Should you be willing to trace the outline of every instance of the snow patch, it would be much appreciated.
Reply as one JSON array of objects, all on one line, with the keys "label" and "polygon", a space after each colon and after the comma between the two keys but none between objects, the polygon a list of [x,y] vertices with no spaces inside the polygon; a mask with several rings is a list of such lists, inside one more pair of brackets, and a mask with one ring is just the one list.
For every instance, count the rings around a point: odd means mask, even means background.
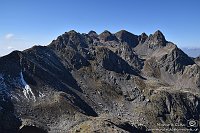
[{"label": "snow patch", "polygon": [[28,84],[26,82],[23,77],[22,71],[20,74],[21,81],[24,88],[23,87],[23,92],[24,96],[28,99],[32,99],[32,100],[36,101],[36,98],[33,92],[32,91],[32,90]]}]

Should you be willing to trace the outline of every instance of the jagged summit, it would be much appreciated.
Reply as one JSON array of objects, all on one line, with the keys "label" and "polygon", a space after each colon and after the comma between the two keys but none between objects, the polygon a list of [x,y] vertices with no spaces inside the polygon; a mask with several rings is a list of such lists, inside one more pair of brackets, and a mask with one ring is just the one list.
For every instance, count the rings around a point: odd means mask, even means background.
[{"label": "jagged summit", "polygon": [[95,40],[99,41],[98,34],[94,31],[92,30],[88,32],[88,36],[92,38],[94,42]]},{"label": "jagged summit", "polygon": [[98,35],[95,31],[92,30],[88,32],[88,35],[93,35],[91,36],[96,35],[94,36]]},{"label": "jagged summit", "polygon": [[115,33],[116,34],[133,34],[131,33],[126,30],[121,30]]},{"label": "jagged summit", "polygon": [[166,46],[166,42],[167,42],[164,35],[163,34],[160,30],[158,30],[152,35],[151,35],[147,38],[147,42],[149,45],[149,47],[159,47]]},{"label": "jagged summit", "polygon": [[[91,31],[87,34],[83,33],[84,34],[81,34],[73,30],[72,30],[68,32],[66,32],[60,36],[49,45],[56,47],[57,49],[61,49],[66,47],[67,46],[79,47],[89,47],[87,46],[95,43],[96,44],[100,44],[104,43],[107,45],[111,43],[108,42],[113,42],[112,44],[126,44],[132,47],[133,48],[140,44],[145,44],[149,47],[153,48],[166,46],[167,41],[161,31],[156,31],[152,36],[152,33],[149,37],[146,33],[142,33],[141,35],[136,35],[130,32],[125,30],[121,30],[115,33],[111,33],[110,31],[106,30],[100,34],[98,35],[95,31]],[[106,42],[107,42],[109,43],[105,43]]]},{"label": "jagged summit", "polygon": [[76,34],[79,33],[74,30],[71,30],[65,33],[70,34]]},{"label": "jagged summit", "polygon": [[144,31],[141,35],[141,36],[145,37],[149,37],[148,36]]},{"label": "jagged summit", "polygon": [[141,35],[140,34],[138,38],[140,39],[138,39],[140,44],[143,44],[146,40],[148,37],[148,35],[147,34],[143,32]]},{"label": "jagged summit", "polygon": [[118,40],[115,35],[110,32],[107,30],[106,30],[99,35],[100,41],[104,42],[109,41],[118,41]]},{"label": "jagged summit", "polygon": [[131,33],[125,30],[122,30],[120,31],[116,33],[115,32],[115,36],[120,40],[120,42],[129,44],[130,45],[133,47],[134,47],[139,43],[138,36]]},{"label": "jagged summit", "polygon": [[153,35],[154,37],[161,41],[166,41],[165,38],[165,37],[161,31],[159,30],[157,30]]}]

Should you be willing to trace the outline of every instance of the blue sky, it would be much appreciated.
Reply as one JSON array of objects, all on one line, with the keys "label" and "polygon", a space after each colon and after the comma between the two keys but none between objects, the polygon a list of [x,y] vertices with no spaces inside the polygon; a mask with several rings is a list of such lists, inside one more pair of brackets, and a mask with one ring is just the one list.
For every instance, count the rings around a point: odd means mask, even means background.
[{"label": "blue sky", "polygon": [[177,44],[179,47],[200,48],[200,0],[132,0],[0,0],[0,55],[4,55],[16,49],[22,50],[36,44],[39,45],[47,45],[60,34],[73,29],[79,32],[87,32],[91,30],[94,30],[100,33],[105,30],[108,30],[112,32],[116,32],[122,29],[127,30],[135,34],[140,34],[145,31],[148,34],[152,33],[159,29],[163,32],[167,39]]}]

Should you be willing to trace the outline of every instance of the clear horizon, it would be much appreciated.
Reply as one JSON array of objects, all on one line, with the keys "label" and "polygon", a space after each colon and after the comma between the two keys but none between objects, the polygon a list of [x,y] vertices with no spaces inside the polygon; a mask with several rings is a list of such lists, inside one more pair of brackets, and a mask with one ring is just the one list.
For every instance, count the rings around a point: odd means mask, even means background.
[{"label": "clear horizon", "polygon": [[34,45],[47,45],[54,39],[65,32],[73,29],[81,33],[88,33],[91,29],[99,33],[103,32],[104,30],[108,30],[113,33],[118,31],[124,29],[137,35],[141,34],[143,32],[147,33],[148,35],[153,33],[157,30],[161,30],[168,41],[171,41],[176,44],[181,48],[200,48],[200,19],[199,15],[200,9],[199,7],[200,3],[198,0],[192,1],[183,1],[179,0],[175,1],[170,0],[165,2],[157,0],[147,1],[137,1],[133,0],[119,1],[110,0],[110,1],[103,0],[98,2],[97,1],[87,0],[83,1],[79,0],[68,1],[62,0],[54,0],[50,1],[46,0],[37,0],[33,1],[19,0],[17,1],[5,0],[0,1],[0,19],[1,17],[0,26],[0,56],[7,54],[14,50],[23,50],[31,47]]}]

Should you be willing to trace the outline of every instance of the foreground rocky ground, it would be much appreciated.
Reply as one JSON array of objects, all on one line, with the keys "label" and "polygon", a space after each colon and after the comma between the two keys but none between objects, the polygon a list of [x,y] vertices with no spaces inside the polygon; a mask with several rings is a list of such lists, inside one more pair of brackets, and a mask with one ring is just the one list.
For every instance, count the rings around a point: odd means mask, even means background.
[{"label": "foreground rocky ground", "polygon": [[162,33],[158,31],[148,36],[144,32],[140,35],[136,35],[124,30],[122,30],[114,34],[105,31],[99,35],[96,32],[92,31],[87,34],[81,34],[74,31],[67,32],[60,36],[47,46],[35,46],[24,51],[14,51],[8,55],[0,58],[0,133],[28,132],[44,132],[55,133],[78,132],[86,133],[97,132],[129,132],[138,133],[151,132],[155,133],[164,132],[199,132],[200,96],[199,97],[200,84],[200,73],[199,58],[194,59],[187,56],[184,52],[171,42],[167,41]]}]

